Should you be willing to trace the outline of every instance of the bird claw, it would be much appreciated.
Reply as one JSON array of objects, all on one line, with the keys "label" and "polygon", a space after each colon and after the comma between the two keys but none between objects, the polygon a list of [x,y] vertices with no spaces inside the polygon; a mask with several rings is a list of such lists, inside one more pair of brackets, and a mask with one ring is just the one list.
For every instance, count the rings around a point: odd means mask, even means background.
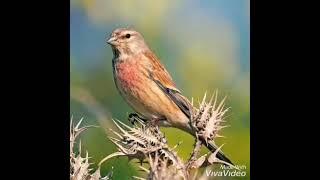
[{"label": "bird claw", "polygon": [[145,122],[146,122],[146,119],[141,118],[137,113],[130,113],[128,117],[129,122],[133,125],[135,125],[135,123],[139,120]]}]

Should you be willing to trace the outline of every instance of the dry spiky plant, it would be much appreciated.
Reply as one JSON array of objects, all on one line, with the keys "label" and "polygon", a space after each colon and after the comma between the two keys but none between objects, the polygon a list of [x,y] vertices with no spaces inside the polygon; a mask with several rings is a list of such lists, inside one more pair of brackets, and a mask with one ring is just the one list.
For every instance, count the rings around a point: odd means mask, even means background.
[{"label": "dry spiky plant", "polygon": [[[130,159],[139,159],[142,165],[143,159],[148,159],[149,165],[150,163],[149,179],[165,179],[160,177],[164,175],[170,179],[178,177],[187,177],[184,164],[174,151],[174,148],[170,149],[168,146],[167,141],[159,129],[159,127],[153,126],[147,126],[141,121],[137,118],[137,123],[134,127],[130,127],[126,125],[120,121],[113,121],[122,133],[118,133],[110,129],[118,138],[109,137],[110,140],[117,146],[119,151],[109,155],[102,160],[99,164],[99,166],[104,162],[109,159],[116,156],[126,156]],[[123,127],[119,126],[120,123]],[[145,170],[141,165],[140,167]]]},{"label": "dry spiky plant", "polygon": [[[216,155],[222,146],[208,156],[206,154],[198,158],[198,155],[203,142],[199,139],[203,139],[206,143],[213,142],[216,137],[222,137],[218,133],[222,128],[227,127],[220,124],[224,121],[225,114],[229,108],[224,109],[225,103],[225,97],[219,104],[217,101],[218,94],[216,91],[208,103],[206,101],[206,95],[204,96],[203,101],[199,104],[199,108],[195,108],[190,122],[196,135],[195,143],[193,151],[189,160],[185,163],[179,158],[174,150],[177,146],[173,148],[169,148],[166,139],[161,132],[158,127],[153,124],[146,123],[137,118],[133,127],[127,125],[118,120],[113,120],[114,123],[120,131],[120,133],[110,129],[118,138],[110,137],[108,138],[118,147],[118,151],[105,157],[99,164],[99,168],[102,163],[113,157],[120,156],[126,156],[130,159],[139,159],[142,165],[143,160],[147,158],[150,168],[148,169],[142,166],[139,167],[148,173],[147,179],[158,180],[181,179],[190,179],[191,175],[190,174],[191,169],[196,169],[214,164],[215,163],[223,163],[235,168],[234,166],[217,158]],[[133,177],[137,179],[145,179],[140,177]]]},{"label": "dry spiky plant", "polygon": [[[201,103],[199,103],[199,108],[194,107],[194,112],[191,118],[191,125],[196,135],[196,141],[195,145],[190,161],[196,157],[203,142],[199,140],[202,139],[207,143],[210,142],[214,143],[215,138],[220,137],[225,137],[218,134],[220,130],[228,126],[221,124],[225,122],[225,114],[231,107],[225,108],[225,101],[226,97],[223,98],[219,104],[218,101],[218,91],[216,91],[208,102],[206,102],[206,92],[203,99]],[[229,163],[216,158],[217,153],[221,149],[223,145],[222,144],[219,148],[206,159],[205,158],[206,154],[197,160],[200,161],[206,166],[209,164],[218,163],[229,165],[230,167],[237,168]],[[192,103],[193,106],[193,100]]]},{"label": "dry spiky plant", "polygon": [[75,153],[75,148],[74,146],[79,135],[90,127],[97,127],[95,126],[86,126],[80,127],[81,121],[82,123],[83,118],[78,122],[76,126],[75,127],[73,123],[73,119],[71,116],[70,129],[70,180],[107,180],[111,178],[112,174],[112,172],[110,172],[107,176],[103,177],[101,177],[100,172],[100,168],[99,168],[93,173],[91,173],[92,169],[91,170],[90,165],[93,163],[89,163],[89,159],[88,152],[86,152],[86,156],[84,157],[81,156],[81,141],[79,141],[79,148],[78,153]]}]

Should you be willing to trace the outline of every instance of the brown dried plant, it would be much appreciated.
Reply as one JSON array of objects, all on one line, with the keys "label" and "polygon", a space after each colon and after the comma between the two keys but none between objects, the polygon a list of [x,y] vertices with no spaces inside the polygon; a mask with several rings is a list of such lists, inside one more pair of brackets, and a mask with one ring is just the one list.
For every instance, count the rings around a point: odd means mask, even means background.
[{"label": "brown dried plant", "polygon": [[81,141],[79,141],[79,149],[77,153],[73,152],[75,151],[75,147],[74,146],[79,135],[86,130],[91,127],[97,127],[95,126],[86,126],[80,127],[81,123],[83,119],[81,119],[75,126],[73,123],[73,119],[71,116],[70,127],[70,180],[107,180],[111,178],[112,174],[112,172],[111,172],[107,175],[105,177],[101,177],[100,172],[100,168],[99,168],[94,172],[92,174],[92,168],[89,166],[93,163],[89,163],[89,156],[87,151],[85,157],[81,156]]},{"label": "brown dried plant", "polygon": [[[118,148],[118,151],[109,155],[99,162],[99,167],[106,161],[111,158],[118,156],[126,156],[130,159],[139,159],[141,163],[141,169],[147,172],[147,176],[146,179],[155,180],[184,179],[191,179],[191,169],[196,169],[218,163],[226,164],[234,168],[237,168],[232,165],[217,158],[216,155],[223,145],[218,148],[215,152],[198,157],[202,142],[200,138],[205,140],[205,142],[213,141],[216,137],[223,137],[217,133],[223,128],[228,126],[221,125],[224,122],[225,114],[230,108],[225,108],[225,97],[219,104],[217,100],[218,94],[216,91],[208,103],[206,100],[206,95],[204,96],[203,101],[199,104],[199,108],[195,108],[195,109],[190,122],[196,135],[194,148],[190,158],[186,163],[182,161],[174,150],[177,146],[170,148],[167,143],[166,139],[159,129],[159,127],[149,123],[146,123],[138,118],[135,119],[135,123],[133,127],[127,125],[118,120],[113,120],[114,123],[121,132],[117,132],[111,129],[109,130],[117,137],[108,137]],[[149,169],[142,166],[142,162],[146,159],[150,165]],[[133,176],[137,179],[145,179],[145,178]],[[192,176],[195,178],[196,174]]]}]

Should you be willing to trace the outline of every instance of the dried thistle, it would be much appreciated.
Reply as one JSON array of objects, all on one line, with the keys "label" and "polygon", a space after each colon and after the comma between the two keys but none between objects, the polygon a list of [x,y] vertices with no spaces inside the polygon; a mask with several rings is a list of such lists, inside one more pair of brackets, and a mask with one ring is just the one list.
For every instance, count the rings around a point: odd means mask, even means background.
[{"label": "dried thistle", "polygon": [[[224,120],[225,116],[224,118],[225,113],[231,108],[224,108],[225,106],[225,101],[226,97],[224,97],[222,101],[218,104],[217,99],[218,95],[218,91],[216,91],[213,95],[208,103],[206,103],[206,93],[201,103],[199,105],[199,109],[195,108],[194,109],[194,113],[192,117],[191,124],[194,129],[195,129],[196,133],[197,136],[204,139],[207,143],[208,141],[212,141],[217,137],[224,137],[218,134],[218,132],[222,129],[229,126],[222,126],[221,123],[225,122]],[[213,104],[212,105],[213,98],[214,100]]]},{"label": "dried thistle", "polygon": [[71,116],[70,127],[70,180],[107,180],[111,178],[112,174],[112,172],[110,172],[107,176],[103,177],[101,177],[100,172],[100,168],[99,168],[93,173],[91,173],[92,169],[91,170],[90,165],[93,163],[89,163],[89,158],[88,152],[86,152],[86,156],[84,157],[81,156],[81,140],[79,143],[79,152],[76,154],[74,151],[74,145],[78,136],[90,127],[97,127],[95,126],[88,126],[80,127],[81,121],[82,123],[83,118],[78,122],[76,126],[75,127],[73,123],[73,119]]},{"label": "dried thistle", "polygon": [[122,132],[118,134],[115,130],[110,129],[118,138],[110,137],[109,138],[118,148],[118,152],[111,154],[103,159],[99,164],[99,167],[104,162],[113,157],[120,156],[127,156],[130,160],[135,158],[140,160],[141,166],[144,159],[148,159],[149,165],[150,163],[149,178],[147,179],[170,179],[169,176],[163,177],[161,175],[165,171],[167,175],[170,174],[177,176],[180,176],[184,179],[186,179],[185,167],[183,163],[174,151],[167,146],[167,141],[157,126],[146,126],[141,120],[137,120],[138,123],[133,126],[135,127],[130,127],[120,121],[116,120],[118,121],[113,121],[118,128]]},{"label": "dried thistle", "polygon": [[182,162],[177,166],[173,164],[170,163],[170,158],[161,158],[161,154],[159,152],[155,152],[155,156],[151,156],[149,153],[148,161],[150,165],[150,168],[147,179],[150,180],[163,180],[182,179],[187,179],[188,175],[185,168],[184,164],[182,164]]},{"label": "dried thistle", "polygon": [[199,108],[194,107],[193,114],[190,123],[193,129],[196,136],[196,141],[193,152],[189,160],[188,168],[195,168],[202,167],[210,165],[214,163],[220,163],[225,164],[231,167],[236,168],[231,164],[221,160],[216,157],[217,154],[223,145],[218,148],[206,159],[207,154],[203,155],[198,159],[196,158],[203,142],[207,143],[206,144],[210,143],[215,144],[214,140],[218,137],[225,137],[218,134],[220,130],[228,126],[221,124],[225,122],[225,114],[231,107],[225,108],[225,101],[226,97],[225,96],[219,104],[218,101],[218,91],[215,91],[207,104],[206,99],[206,92],[203,99],[201,103],[199,103]]}]

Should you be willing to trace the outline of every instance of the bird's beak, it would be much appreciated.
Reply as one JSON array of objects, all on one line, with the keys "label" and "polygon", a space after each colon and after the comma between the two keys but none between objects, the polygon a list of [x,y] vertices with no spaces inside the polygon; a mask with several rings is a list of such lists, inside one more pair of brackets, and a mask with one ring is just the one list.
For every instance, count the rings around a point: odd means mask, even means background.
[{"label": "bird's beak", "polygon": [[112,37],[106,42],[111,45],[115,45],[117,39],[114,37]]}]

